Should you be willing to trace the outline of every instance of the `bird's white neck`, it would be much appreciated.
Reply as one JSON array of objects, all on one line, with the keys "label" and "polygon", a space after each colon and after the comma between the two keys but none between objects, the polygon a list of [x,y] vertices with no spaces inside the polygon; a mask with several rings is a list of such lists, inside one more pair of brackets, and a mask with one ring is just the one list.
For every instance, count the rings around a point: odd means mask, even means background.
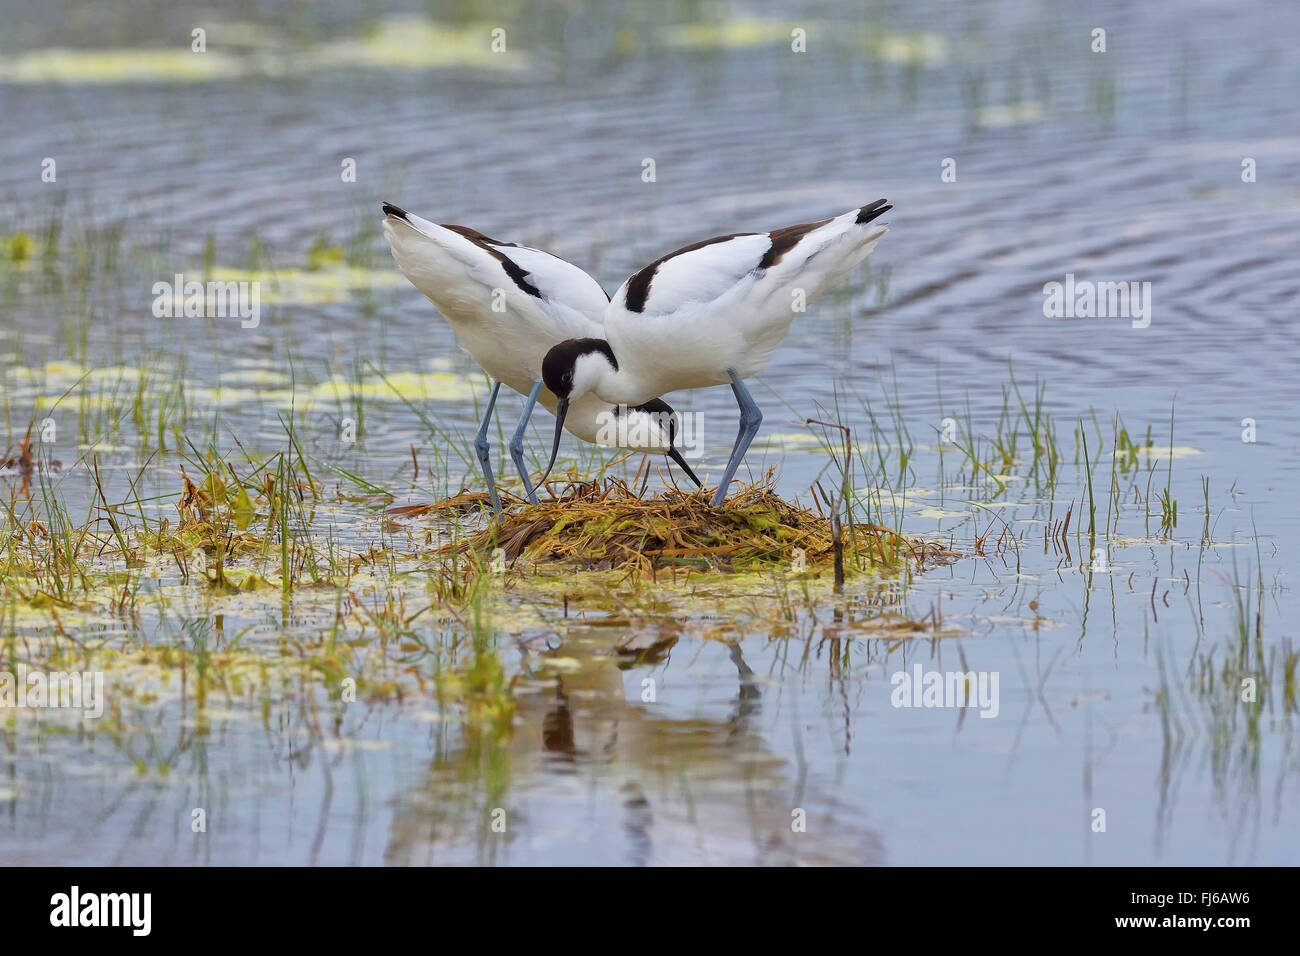
[{"label": "bird's white neck", "polygon": [[622,369],[616,370],[610,369],[601,379],[594,390],[602,400],[615,404],[637,406],[658,397],[652,387],[645,384],[635,374]]},{"label": "bird's white neck", "polygon": [[618,405],[636,406],[657,397],[652,385],[645,384],[638,375],[621,366],[617,370],[604,354],[596,352],[583,355],[577,361],[574,372],[575,389],[579,394],[594,393],[603,401]]}]

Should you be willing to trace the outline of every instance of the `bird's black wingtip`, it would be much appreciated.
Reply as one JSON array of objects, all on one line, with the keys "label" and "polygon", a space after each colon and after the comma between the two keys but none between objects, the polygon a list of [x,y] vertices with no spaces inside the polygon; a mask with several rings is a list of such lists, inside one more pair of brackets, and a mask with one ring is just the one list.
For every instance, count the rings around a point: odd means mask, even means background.
[{"label": "bird's black wingtip", "polygon": [[863,224],[868,223],[891,210],[893,207],[887,200],[882,198],[859,209],[855,222],[857,224]]},{"label": "bird's black wingtip", "polygon": [[402,220],[407,222],[407,212],[398,206],[385,201],[382,205],[382,209],[385,214]]}]

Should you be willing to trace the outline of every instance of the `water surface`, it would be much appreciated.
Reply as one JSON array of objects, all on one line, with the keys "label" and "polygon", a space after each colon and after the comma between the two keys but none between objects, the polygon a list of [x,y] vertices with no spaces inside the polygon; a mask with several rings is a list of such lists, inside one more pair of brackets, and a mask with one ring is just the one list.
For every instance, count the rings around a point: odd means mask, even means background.
[{"label": "water surface", "polygon": [[[501,583],[472,616],[437,599],[429,560],[359,568],[350,586],[214,596],[164,566],[133,614],[33,607],[5,593],[4,655],[36,664],[62,642],[123,655],[102,721],[28,712],[0,716],[0,859],[20,863],[493,863],[1284,864],[1296,861],[1298,805],[1294,699],[1297,424],[1295,247],[1300,211],[1294,5],[1256,0],[1241,6],[1097,4],[1086,13],[1051,3],[807,5],[795,16],[777,6],[550,4],[482,15],[462,4],[308,5],[258,12],[236,3],[134,5],[130,12],[59,3],[0,10],[0,235],[34,237],[25,261],[0,263],[2,444],[17,446],[32,421],[56,420],[57,493],[81,521],[95,492],[86,462],[95,452],[112,500],[137,494],[174,522],[186,434],[235,457],[276,453],[291,415],[313,456],[392,494],[374,495],[333,471],[309,530],[354,557],[380,546],[416,554],[436,521],[384,522],[383,506],[436,500],[476,479],[464,460],[487,388],[429,304],[398,275],[378,232],[379,201],[552,250],[586,267],[608,290],[661,253],[709,235],[805,222],[888,196],[891,230],[851,288],[809,311],[752,389],[767,415],[742,477],[777,466],[779,491],[810,505],[809,483],[834,476],[808,418],[837,416],[855,428],[861,509],[952,545],[965,559],[900,581],[854,580],[838,599],[825,586],[756,579],[703,596],[675,590]],[[1040,385],[1063,458],[1054,485],[1034,471],[1025,430],[997,479],[971,470],[941,434],[946,417],[987,456],[1013,377],[1030,406]],[[262,322],[154,318],[153,283],[204,270],[264,280]],[[1043,285],[1066,278],[1152,283],[1150,326],[1112,318],[1045,318]],[[891,675],[916,667],[999,674],[1000,712],[892,706]],[[735,407],[726,388],[668,396],[704,424],[703,468],[718,474],[734,435]],[[342,704],[328,650],[352,641],[371,678],[400,688]],[[377,640],[376,608],[404,594],[419,640]],[[1102,529],[1119,427],[1144,448],[1118,475],[1117,532]],[[1086,434],[1098,509],[1096,541],[1075,535],[1087,495]],[[212,655],[219,683],[179,667],[164,648]],[[1167,481],[1179,507],[1176,529],[1146,512]],[[1259,704],[1242,704],[1234,690],[1248,675],[1267,675]],[[1043,539],[1069,508],[1074,524],[1061,543]],[[506,29],[507,53],[485,54],[493,27]],[[551,420],[539,411],[531,444],[541,451]],[[194,25],[206,26],[208,53],[189,52]],[[886,612],[941,627],[891,628]],[[355,445],[336,438],[347,417],[361,426]],[[1107,53],[1089,50],[1095,26],[1107,29]],[[793,28],[807,30],[807,53],[791,52]],[[207,834],[191,832],[193,809],[206,810]],[[41,182],[43,158],[56,159],[57,181]]]}]

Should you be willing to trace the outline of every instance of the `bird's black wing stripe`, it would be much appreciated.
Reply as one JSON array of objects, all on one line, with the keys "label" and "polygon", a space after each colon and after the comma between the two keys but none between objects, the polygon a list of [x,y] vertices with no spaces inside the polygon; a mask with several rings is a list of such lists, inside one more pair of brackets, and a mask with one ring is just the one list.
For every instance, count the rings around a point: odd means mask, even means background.
[{"label": "bird's black wing stripe", "polygon": [[529,274],[506,256],[499,255],[504,270],[518,288],[530,295],[541,298],[541,294],[537,287],[528,281]]},{"label": "bird's black wing stripe", "polygon": [[447,224],[442,227],[459,234],[501,262],[503,269],[516,286],[527,294],[540,298],[541,294],[537,287],[529,281],[530,274],[507,256],[499,247],[512,247],[517,244],[496,241],[471,228],[452,224]]},{"label": "bird's black wing stripe", "polygon": [[759,263],[758,269],[766,269],[780,262],[784,255],[792,248],[808,233],[832,221],[830,218],[819,221],[795,225],[772,231],[769,235],[771,240],[771,245]]}]

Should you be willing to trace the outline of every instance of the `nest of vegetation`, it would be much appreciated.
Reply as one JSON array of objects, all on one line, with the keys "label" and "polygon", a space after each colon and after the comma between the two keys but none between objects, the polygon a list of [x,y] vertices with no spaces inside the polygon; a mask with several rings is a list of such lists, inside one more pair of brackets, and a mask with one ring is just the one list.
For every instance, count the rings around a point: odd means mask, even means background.
[{"label": "nest of vegetation", "polygon": [[[675,565],[729,571],[783,568],[819,571],[834,564],[836,546],[830,517],[783,500],[772,490],[771,473],[762,481],[741,489],[715,509],[707,492],[670,489],[644,498],[619,479],[569,484],[559,496],[511,510],[466,541],[445,546],[443,551],[473,552],[487,558],[500,547],[509,563],[522,558],[527,564],[589,570],[649,570]],[[908,538],[884,527],[845,524],[841,536],[844,564],[850,568],[864,566],[889,569],[932,566],[956,557],[938,544]]]}]

